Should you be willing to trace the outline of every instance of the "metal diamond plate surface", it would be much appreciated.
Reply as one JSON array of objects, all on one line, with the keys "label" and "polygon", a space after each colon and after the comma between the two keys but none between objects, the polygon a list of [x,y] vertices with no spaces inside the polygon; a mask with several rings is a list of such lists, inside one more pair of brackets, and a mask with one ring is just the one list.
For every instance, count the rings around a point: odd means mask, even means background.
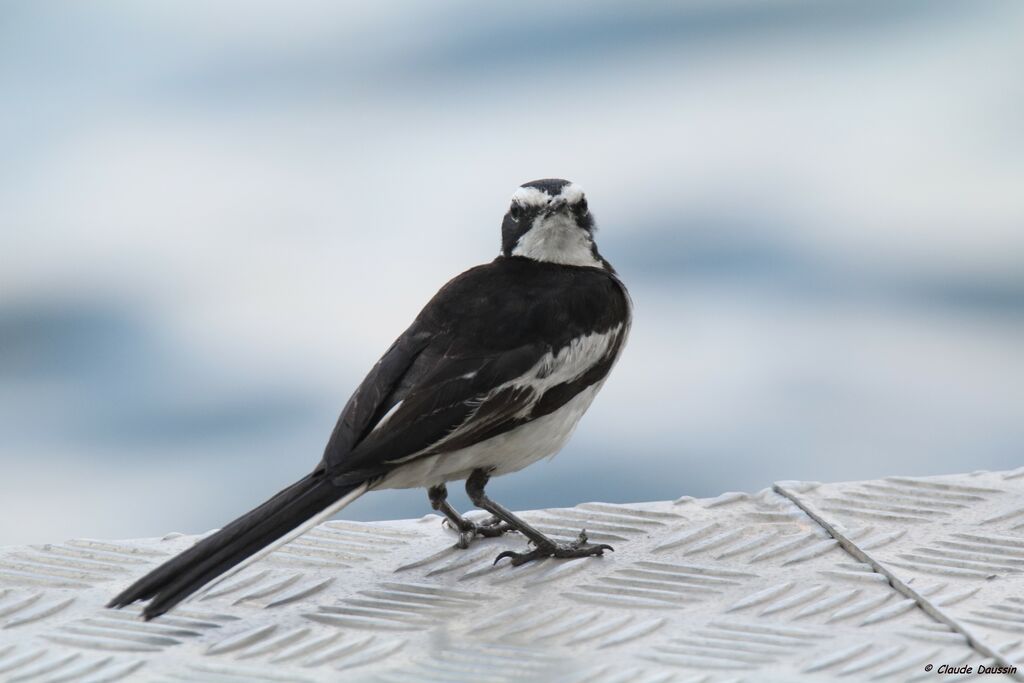
[{"label": "metal diamond plate surface", "polygon": [[[975,648],[1018,668],[1024,668],[1024,525],[1024,468],[1006,472],[988,472],[914,479],[895,477],[882,480],[833,484],[779,483],[775,489],[795,502],[856,556],[890,579],[895,587],[935,617],[967,636]],[[870,542],[874,536],[889,539],[884,543]]]},{"label": "metal diamond plate surface", "polygon": [[[454,537],[433,514],[420,520],[371,524],[327,522],[169,614],[147,624],[134,609],[110,611],[101,606],[131,580],[196,540],[179,534],[132,541],[75,540],[53,545],[0,548],[0,681],[211,681],[497,682],[530,680],[563,683],[680,683],[965,680],[973,675],[939,675],[925,665],[984,666],[1013,663],[1020,657],[1024,609],[1024,471],[922,479],[896,479],[828,485],[785,483],[756,494],[729,493],[712,499],[621,505],[596,503],[524,514],[538,528],[568,541],[583,527],[593,541],[615,546],[605,557],[544,561],[516,568],[491,561],[502,550],[523,548],[521,536],[478,540],[467,551],[453,548]],[[1004,675],[983,675],[981,681],[1014,680]]]}]

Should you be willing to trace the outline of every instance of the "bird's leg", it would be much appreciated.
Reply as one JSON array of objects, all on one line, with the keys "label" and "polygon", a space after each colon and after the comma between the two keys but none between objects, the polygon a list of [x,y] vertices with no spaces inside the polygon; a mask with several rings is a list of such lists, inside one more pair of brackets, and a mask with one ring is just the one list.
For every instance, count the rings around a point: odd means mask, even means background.
[{"label": "bird's leg", "polygon": [[487,471],[480,469],[473,471],[466,483],[466,491],[474,505],[487,511],[527,537],[534,549],[527,552],[519,553],[507,551],[501,553],[495,558],[495,563],[506,557],[511,558],[512,565],[520,565],[533,560],[547,557],[568,558],[577,558],[604,554],[604,550],[614,550],[611,546],[604,544],[597,545],[588,543],[586,532],[582,529],[576,540],[571,543],[563,544],[555,542],[499,504],[488,498],[484,491],[490,477]]},{"label": "bird's leg", "polygon": [[460,515],[447,500],[447,487],[443,484],[428,488],[428,496],[433,509],[439,511],[445,516],[447,525],[456,530],[460,534],[456,546],[463,549],[468,548],[472,540],[477,536],[496,537],[513,530],[511,526],[503,522],[495,516],[481,522],[475,522]]}]

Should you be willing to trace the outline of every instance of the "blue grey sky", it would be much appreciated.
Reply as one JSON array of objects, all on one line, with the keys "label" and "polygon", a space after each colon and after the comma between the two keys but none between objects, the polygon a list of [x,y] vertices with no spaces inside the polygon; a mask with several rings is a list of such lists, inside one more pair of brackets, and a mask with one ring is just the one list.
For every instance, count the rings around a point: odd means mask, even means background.
[{"label": "blue grey sky", "polygon": [[[650,500],[758,489],[777,479],[833,480],[1016,467],[1024,463],[1024,83],[1023,6],[1015,2],[730,0],[647,3],[531,3],[483,8],[470,3],[333,3],[6,3],[0,11],[0,389],[0,544],[204,531],[227,522],[315,465],[339,409],[367,369],[446,279],[497,254],[501,214],[519,182],[561,176],[583,184],[599,224],[599,244],[633,291],[637,319],[625,356],[568,447],[556,458],[494,482],[494,495],[515,508]],[[370,494],[341,514],[354,520],[417,517],[430,510],[421,491]]]}]

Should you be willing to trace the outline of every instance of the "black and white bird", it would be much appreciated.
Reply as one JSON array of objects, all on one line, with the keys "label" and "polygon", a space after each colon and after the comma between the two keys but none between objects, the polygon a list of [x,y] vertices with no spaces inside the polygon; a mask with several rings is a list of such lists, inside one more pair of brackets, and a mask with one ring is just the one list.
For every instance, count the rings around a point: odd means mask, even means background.
[{"label": "black and white bird", "polygon": [[[610,546],[589,544],[583,531],[574,543],[556,543],[488,497],[484,490],[489,478],[513,472],[558,452],[566,443],[622,352],[631,324],[631,303],[626,289],[594,242],[595,225],[581,187],[566,180],[546,179],[526,183],[516,190],[503,220],[501,253],[494,261],[463,273],[444,285],[371,370],[344,407],[317,467],[308,475],[138,580],[110,602],[112,608],[151,598],[143,613],[146,620],[161,615],[217,577],[238,569],[316,525],[367,492],[387,488],[427,488],[431,504],[459,534],[458,547],[467,547],[476,536],[496,536],[514,529],[525,536],[533,548],[521,553],[507,551],[497,556],[518,564],[542,557],[582,557],[600,554]],[[470,501],[493,516],[480,524],[462,517],[447,501],[446,482],[465,480]]]}]

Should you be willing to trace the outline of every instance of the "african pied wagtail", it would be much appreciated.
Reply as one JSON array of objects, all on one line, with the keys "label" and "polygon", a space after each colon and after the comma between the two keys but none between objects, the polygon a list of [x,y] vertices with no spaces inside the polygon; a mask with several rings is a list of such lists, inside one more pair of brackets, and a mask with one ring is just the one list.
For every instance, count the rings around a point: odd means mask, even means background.
[{"label": "african pied wagtail", "polygon": [[[376,489],[427,487],[431,503],[461,535],[457,545],[464,548],[477,536],[496,536],[512,529],[525,535],[534,548],[525,553],[503,552],[516,565],[538,558],[599,556],[610,546],[589,544],[583,531],[573,544],[556,543],[491,499],[483,492],[490,477],[514,472],[561,450],[619,357],[631,324],[631,303],[625,287],[594,244],[594,223],[581,187],[565,180],[546,179],[526,183],[516,191],[502,223],[502,252],[493,262],[468,270],[446,284],[370,371],[343,410],[315,471],[141,578],[110,602],[113,608],[152,598],[142,613],[147,620],[162,614],[214,579],[273,550],[330,516],[368,491]],[[463,480],[472,503],[494,515],[480,524],[463,518],[447,501],[446,481]]]}]

